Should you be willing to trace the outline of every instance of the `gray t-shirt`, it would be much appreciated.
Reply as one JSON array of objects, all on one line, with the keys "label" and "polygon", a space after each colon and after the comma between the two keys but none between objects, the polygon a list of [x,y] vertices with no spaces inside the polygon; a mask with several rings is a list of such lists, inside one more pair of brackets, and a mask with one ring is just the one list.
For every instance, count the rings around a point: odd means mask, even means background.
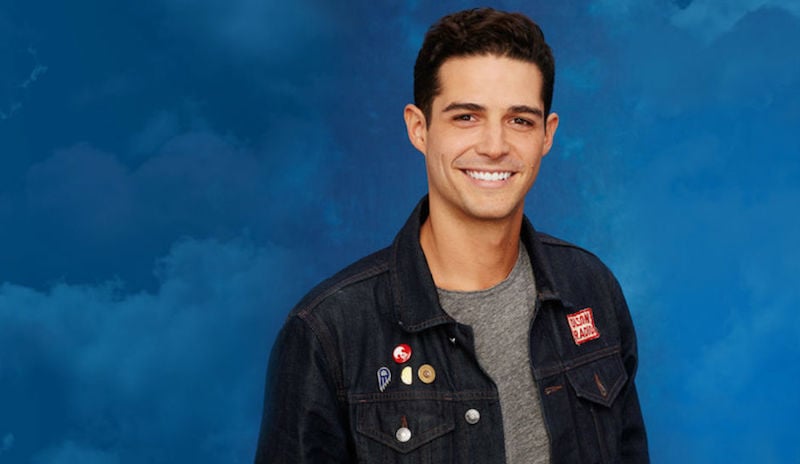
[{"label": "gray t-shirt", "polygon": [[540,400],[532,373],[529,352],[529,332],[535,304],[536,290],[532,267],[524,246],[521,242],[519,257],[510,275],[496,286],[482,291],[466,292],[438,289],[440,303],[444,310],[458,322],[473,327],[476,354],[479,364],[495,383],[499,393],[503,423],[507,464],[549,463],[549,442],[541,411]]}]

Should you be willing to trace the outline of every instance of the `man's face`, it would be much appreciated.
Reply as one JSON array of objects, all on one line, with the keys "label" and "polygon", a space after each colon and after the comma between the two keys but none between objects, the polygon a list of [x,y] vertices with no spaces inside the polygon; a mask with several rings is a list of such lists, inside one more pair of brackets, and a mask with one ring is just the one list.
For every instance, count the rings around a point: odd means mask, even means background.
[{"label": "man's face", "polygon": [[439,71],[440,94],[433,99],[430,121],[426,121],[421,110],[413,105],[406,106],[405,115],[409,137],[413,145],[425,155],[431,210],[455,219],[500,220],[522,216],[525,196],[535,181],[542,157],[549,151],[558,123],[558,115],[550,113],[545,129],[544,105],[541,97],[542,75],[535,64],[504,57],[487,55],[446,59]]}]

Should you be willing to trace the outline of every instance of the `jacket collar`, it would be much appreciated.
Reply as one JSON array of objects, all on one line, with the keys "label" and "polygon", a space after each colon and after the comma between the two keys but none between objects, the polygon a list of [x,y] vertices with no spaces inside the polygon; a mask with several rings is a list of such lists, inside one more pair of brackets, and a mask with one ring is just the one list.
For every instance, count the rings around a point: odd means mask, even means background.
[{"label": "jacket collar", "polygon": [[[440,306],[435,285],[420,243],[420,228],[429,215],[428,197],[426,195],[417,205],[407,221],[396,237],[391,248],[390,274],[393,290],[393,300],[395,315],[399,324],[408,332],[417,332],[437,325],[455,322]],[[522,224],[521,239],[528,251],[534,272],[539,300],[560,300],[558,293],[554,290],[551,270],[544,257],[543,246],[529,220],[525,217]]]}]

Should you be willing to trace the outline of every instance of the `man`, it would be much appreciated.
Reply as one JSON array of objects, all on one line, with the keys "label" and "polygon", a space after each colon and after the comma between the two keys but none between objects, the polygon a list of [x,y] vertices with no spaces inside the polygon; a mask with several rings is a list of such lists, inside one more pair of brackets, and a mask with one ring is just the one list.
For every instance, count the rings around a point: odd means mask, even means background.
[{"label": "man", "polygon": [[525,16],[480,8],[445,16],[427,32],[414,69],[415,104],[406,106],[404,113],[410,143],[424,155],[430,192],[417,207],[391,246],[359,261],[318,286],[292,311],[276,341],[270,362],[264,415],[256,463],[420,462],[431,463],[587,463],[648,462],[645,433],[634,383],[637,360],[635,334],[625,301],[615,278],[595,256],[570,244],[535,232],[523,213],[524,200],[553,141],[560,119],[550,111],[555,64],[540,29]]}]

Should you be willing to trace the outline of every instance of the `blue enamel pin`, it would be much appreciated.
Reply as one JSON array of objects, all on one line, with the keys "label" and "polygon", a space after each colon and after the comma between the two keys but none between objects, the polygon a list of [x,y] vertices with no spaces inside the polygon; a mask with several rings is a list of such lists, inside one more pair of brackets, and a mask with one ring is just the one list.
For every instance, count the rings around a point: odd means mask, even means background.
[{"label": "blue enamel pin", "polygon": [[391,374],[390,370],[386,367],[382,367],[378,369],[377,373],[379,390],[383,392],[391,380]]}]

